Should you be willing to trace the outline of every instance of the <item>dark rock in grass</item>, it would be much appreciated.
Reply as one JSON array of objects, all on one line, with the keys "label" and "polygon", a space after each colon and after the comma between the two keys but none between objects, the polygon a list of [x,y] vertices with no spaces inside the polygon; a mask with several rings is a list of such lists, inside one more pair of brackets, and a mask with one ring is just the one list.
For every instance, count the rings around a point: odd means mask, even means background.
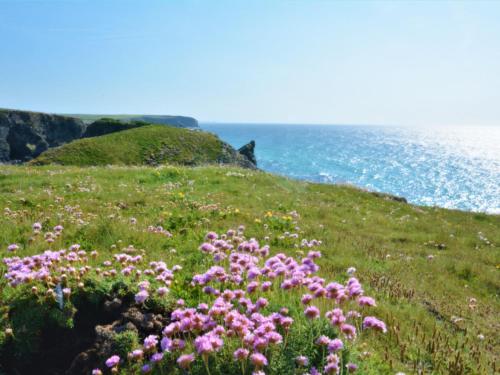
[{"label": "dark rock in grass", "polygon": [[371,194],[377,197],[398,202],[404,203],[408,203],[406,198],[393,195],[385,193],[375,192],[371,192]]},{"label": "dark rock in grass", "polygon": [[254,151],[255,147],[255,141],[253,140],[247,144],[241,147],[238,151],[238,152],[244,156],[252,163],[253,163],[256,167],[257,163]]}]

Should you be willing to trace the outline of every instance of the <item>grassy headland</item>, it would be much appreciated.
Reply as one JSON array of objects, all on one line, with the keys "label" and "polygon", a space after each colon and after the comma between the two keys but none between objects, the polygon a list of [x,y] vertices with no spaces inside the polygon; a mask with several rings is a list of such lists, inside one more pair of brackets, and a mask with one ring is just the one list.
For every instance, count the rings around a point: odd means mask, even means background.
[{"label": "grassy headland", "polygon": [[101,136],[77,140],[59,147],[48,150],[30,163],[37,165],[53,164],[83,166],[111,165],[154,165],[166,163],[171,164],[179,164],[196,165],[216,162],[224,157],[224,151],[223,142],[214,135],[206,132],[196,131],[161,125],[148,125]]},{"label": "grassy headland", "polygon": [[[87,263],[92,270],[77,277],[68,274],[67,286],[72,288],[71,296],[64,299],[64,309],[60,310],[47,288],[54,288],[55,281],[34,281],[12,288],[5,281],[6,264],[1,264],[0,299],[0,359],[9,359],[0,370],[20,368],[40,352],[40,345],[47,345],[47,328],[54,335],[73,329],[75,309],[90,304],[78,302],[85,296],[98,306],[117,284],[136,293],[140,278],[113,273],[103,262],[118,253],[139,254],[144,258],[143,270],[150,261],[163,260],[169,268],[178,264],[183,269],[175,273],[168,297],[150,300],[143,308],[172,310],[175,299],[183,298],[186,306],[196,306],[210,298],[191,285],[193,275],[203,273],[214,263],[198,249],[208,231],[224,233],[230,228],[246,227],[244,235],[270,245],[271,256],[281,252],[297,258],[307,255],[308,249],[299,246],[305,238],[321,240],[318,277],[345,284],[350,277],[345,271],[352,266],[367,295],[375,298],[378,306],[360,308],[361,314],[379,317],[388,325],[385,334],[358,329],[358,336],[354,343],[346,340],[341,360],[357,362],[361,374],[413,373],[490,374],[499,368],[499,314],[500,216],[415,206],[378,197],[351,187],[315,184],[291,180],[257,171],[220,167],[96,167],[88,168],[44,166],[3,167],[0,176],[0,252],[3,257],[24,257],[77,244],[89,254],[93,249],[99,253]],[[307,355],[314,364],[321,362],[321,351],[313,343],[319,333],[336,335],[319,320],[310,321],[305,318],[299,298],[308,290],[283,291],[278,284],[262,295],[270,302],[264,311],[270,313],[287,306],[294,323],[284,343],[266,353],[271,362],[263,369],[270,374],[302,373],[306,370],[293,364],[296,355]],[[97,138],[81,140],[47,152],[37,161],[87,165],[109,164],[109,158],[124,165],[147,158],[141,134],[146,127]],[[242,370],[232,357],[234,346],[228,339],[222,350],[206,359],[213,374]],[[173,161],[192,161],[195,153],[201,160],[219,151],[216,137],[200,149],[199,133],[192,133],[192,139],[177,137],[179,143],[192,145],[193,154],[178,154]],[[122,361],[119,365],[123,373],[140,372],[133,359],[126,358],[127,351],[140,345],[134,335],[118,338],[115,349]],[[177,354],[168,353],[154,369],[166,373],[178,372]],[[165,127],[158,127],[154,146],[148,143],[147,148],[160,149]],[[201,356],[191,366],[192,373],[207,373]],[[51,242],[44,239],[43,232],[53,232],[56,225],[65,227]],[[323,314],[335,305],[319,299],[317,305]],[[42,224],[41,233],[33,235],[32,224]],[[149,230],[149,225],[169,232],[172,236]],[[18,244],[14,254],[7,251],[8,244]],[[70,365],[60,358],[61,369]],[[98,367],[106,368],[101,357]],[[187,345],[186,354],[195,351]],[[128,132],[135,132],[133,142]]]}]

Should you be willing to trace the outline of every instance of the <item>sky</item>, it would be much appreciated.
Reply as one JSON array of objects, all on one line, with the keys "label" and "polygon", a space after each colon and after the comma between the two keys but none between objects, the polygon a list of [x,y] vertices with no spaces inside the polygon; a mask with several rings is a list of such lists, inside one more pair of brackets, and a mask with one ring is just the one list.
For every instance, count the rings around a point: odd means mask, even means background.
[{"label": "sky", "polygon": [[250,1],[100,0],[0,0],[0,107],[64,113],[137,114],[176,114],[193,116],[202,121],[233,122],[413,125],[417,126],[462,125],[500,125],[500,1],[305,1],[254,0]]}]

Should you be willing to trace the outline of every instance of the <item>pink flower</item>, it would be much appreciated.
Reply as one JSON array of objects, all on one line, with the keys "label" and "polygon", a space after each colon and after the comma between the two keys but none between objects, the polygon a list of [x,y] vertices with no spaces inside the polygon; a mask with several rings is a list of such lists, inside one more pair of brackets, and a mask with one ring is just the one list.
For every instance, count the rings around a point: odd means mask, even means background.
[{"label": "pink flower", "polygon": [[357,370],[358,366],[356,364],[352,363],[348,363],[346,366],[347,370],[349,373],[353,373]]},{"label": "pink flower", "polygon": [[169,291],[170,290],[166,287],[159,287],[157,290],[157,292],[159,296],[163,296],[167,294]]},{"label": "pink flower", "polygon": [[144,339],[144,343],[143,345],[145,349],[146,350],[150,350],[154,348],[155,348],[158,343],[158,336],[154,335],[149,335]]},{"label": "pink flower", "polygon": [[386,326],[384,322],[374,317],[370,316],[364,318],[362,326],[363,326],[363,329],[373,328],[374,329],[383,332],[387,332]]},{"label": "pink flower", "polygon": [[307,367],[309,362],[308,357],[304,356],[299,356],[295,358],[295,360],[298,366]]},{"label": "pink flower", "polygon": [[320,314],[320,313],[319,309],[315,306],[308,306],[305,310],[304,312],[305,316],[309,319],[314,319],[319,318]]},{"label": "pink flower", "polygon": [[11,244],[7,247],[7,251],[12,252],[14,252],[18,250],[19,248],[20,247],[16,244]]},{"label": "pink flower", "polygon": [[194,354],[183,354],[177,359],[177,363],[181,368],[186,370],[189,369],[190,364],[194,361]]},{"label": "pink flower", "polygon": [[302,296],[301,301],[302,304],[307,305],[313,300],[313,296],[309,294],[306,294]]},{"label": "pink flower", "polygon": [[238,348],[238,349],[234,351],[233,356],[235,360],[243,361],[244,359],[245,361],[249,354],[249,352],[247,349],[243,348]]},{"label": "pink flower", "polygon": [[343,349],[343,343],[340,339],[336,338],[336,339],[331,340],[328,345],[328,351],[331,352],[336,352]]},{"label": "pink flower", "polygon": [[145,302],[145,301],[149,296],[149,294],[147,290],[141,290],[135,295],[135,299],[136,303],[141,304]]},{"label": "pink flower", "polygon": [[107,359],[105,363],[108,368],[112,368],[119,364],[120,360],[120,357],[117,355],[113,355]]},{"label": "pink flower", "polygon": [[356,336],[356,329],[353,325],[347,324],[342,324],[340,327],[341,332],[349,339],[353,340]]},{"label": "pink flower", "polygon": [[376,306],[376,304],[375,300],[371,297],[366,296],[362,296],[358,298],[358,302],[359,306]]},{"label": "pink flower", "polygon": [[267,358],[264,355],[260,353],[254,353],[250,356],[250,360],[252,364],[258,368],[265,366],[269,365],[268,364]]},{"label": "pink flower", "polygon": [[316,341],[315,343],[318,345],[322,346],[326,346],[330,343],[330,339],[326,336],[325,335],[321,335]]}]

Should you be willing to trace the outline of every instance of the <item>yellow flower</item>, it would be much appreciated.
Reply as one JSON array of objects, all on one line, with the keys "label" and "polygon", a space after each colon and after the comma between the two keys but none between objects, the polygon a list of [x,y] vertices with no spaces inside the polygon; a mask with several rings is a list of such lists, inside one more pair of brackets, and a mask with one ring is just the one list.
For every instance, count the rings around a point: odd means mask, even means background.
[{"label": "yellow flower", "polygon": [[184,198],[185,196],[186,195],[182,192],[179,192],[178,195],[180,198]]},{"label": "yellow flower", "polygon": [[262,221],[260,219],[256,218],[255,221],[255,223],[261,223]]},{"label": "yellow flower", "polygon": [[234,211],[234,213],[240,213],[240,210],[237,208],[235,208]]},{"label": "yellow flower", "polygon": [[265,217],[272,217],[273,215],[272,211],[268,211],[265,213]]}]

